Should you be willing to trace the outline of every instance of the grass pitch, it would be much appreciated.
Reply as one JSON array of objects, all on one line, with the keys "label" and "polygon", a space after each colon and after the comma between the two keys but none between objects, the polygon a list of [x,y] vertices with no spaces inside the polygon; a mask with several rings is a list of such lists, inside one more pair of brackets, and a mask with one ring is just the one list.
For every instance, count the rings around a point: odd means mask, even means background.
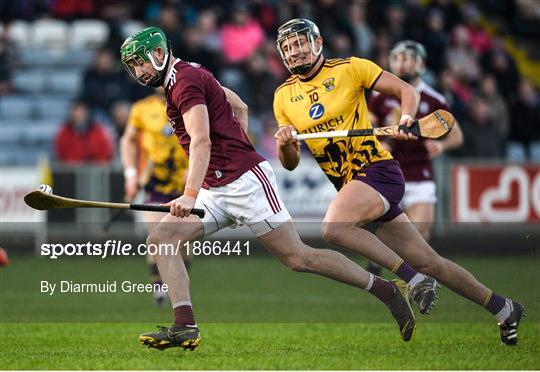
[{"label": "grass pitch", "polygon": [[497,326],[488,313],[443,288],[437,309],[428,317],[417,315],[417,333],[410,343],[401,342],[396,326],[384,307],[374,299],[358,290],[316,276],[290,272],[275,261],[262,257],[235,259],[199,259],[194,264],[191,276],[192,297],[203,339],[200,347],[192,352],[174,348],[162,352],[142,347],[137,340],[138,333],[151,331],[156,324],[169,325],[171,320],[170,309],[153,307],[149,294],[67,294],[50,296],[40,293],[40,280],[106,281],[119,280],[146,281],[147,271],[143,258],[99,260],[84,258],[53,261],[31,257],[13,257],[13,265],[0,271],[0,305],[2,322],[0,333],[0,369],[457,369],[540,369],[540,264],[536,257],[455,257],[456,261],[472,271],[480,279],[501,293],[510,295],[523,303],[528,314],[519,329],[520,344],[513,348],[500,346]]}]

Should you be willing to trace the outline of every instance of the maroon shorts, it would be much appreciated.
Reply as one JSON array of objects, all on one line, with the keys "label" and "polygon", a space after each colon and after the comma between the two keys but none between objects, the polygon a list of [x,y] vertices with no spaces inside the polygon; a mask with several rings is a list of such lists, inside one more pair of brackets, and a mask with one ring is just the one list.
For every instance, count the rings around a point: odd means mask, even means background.
[{"label": "maroon shorts", "polygon": [[382,216],[372,222],[386,222],[392,220],[403,212],[399,205],[404,194],[405,186],[405,180],[399,164],[396,160],[383,160],[369,165],[365,168],[364,173],[353,178],[355,180],[361,181],[369,185],[387,199],[390,205],[390,209]]}]

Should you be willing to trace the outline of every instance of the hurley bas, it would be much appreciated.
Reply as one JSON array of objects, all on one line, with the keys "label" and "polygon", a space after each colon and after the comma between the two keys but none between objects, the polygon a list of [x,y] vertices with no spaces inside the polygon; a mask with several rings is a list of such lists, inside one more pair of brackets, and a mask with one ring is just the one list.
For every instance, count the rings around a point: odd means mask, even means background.
[{"label": "hurley bas", "polygon": [[153,293],[156,291],[160,291],[167,292],[169,287],[165,284],[151,284],[135,283],[128,281],[122,281],[119,285],[117,281],[108,281],[101,283],[81,283],[63,280],[58,283],[53,283],[46,281],[40,281],[40,289],[41,293],[45,293],[53,296],[58,289],[58,293],[115,293],[119,292],[128,293]]}]

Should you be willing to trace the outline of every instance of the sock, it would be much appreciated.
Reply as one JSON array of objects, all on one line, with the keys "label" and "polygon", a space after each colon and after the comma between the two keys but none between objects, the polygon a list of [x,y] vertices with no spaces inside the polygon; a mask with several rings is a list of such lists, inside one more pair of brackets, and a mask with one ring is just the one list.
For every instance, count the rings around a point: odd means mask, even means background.
[{"label": "sock", "polygon": [[406,262],[402,261],[392,271],[401,279],[406,282],[412,288],[421,281],[425,279],[424,275],[416,271],[409,265]]},{"label": "sock", "polygon": [[504,322],[510,315],[512,309],[510,301],[501,296],[497,294],[492,292],[489,298],[485,301],[484,306],[487,310],[491,312],[500,323]]},{"label": "sock", "polygon": [[496,314],[494,314],[495,318],[497,319],[499,323],[503,323],[510,315],[513,309],[510,301],[509,300],[505,300],[505,304],[501,310]]},{"label": "sock", "polygon": [[395,288],[390,282],[383,279],[370,274],[370,278],[368,284],[365,289],[386,304],[392,300],[396,294]]},{"label": "sock", "polygon": [[183,301],[173,304],[174,317],[175,317],[173,326],[183,326],[196,327],[196,322],[195,322],[191,301]]}]

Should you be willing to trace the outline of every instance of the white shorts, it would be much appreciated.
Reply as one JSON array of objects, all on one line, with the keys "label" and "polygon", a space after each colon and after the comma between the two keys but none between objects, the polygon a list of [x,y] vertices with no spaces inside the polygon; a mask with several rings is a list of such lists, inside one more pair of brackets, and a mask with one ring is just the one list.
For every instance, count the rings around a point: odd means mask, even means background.
[{"label": "white shorts", "polygon": [[255,236],[261,236],[274,229],[291,218],[278,193],[275,176],[272,168],[267,161],[263,161],[234,181],[224,186],[201,189],[194,207],[204,209],[206,213],[203,219],[204,227],[204,236],[206,237],[226,227],[234,227],[245,224],[250,228]]},{"label": "white shorts", "polygon": [[434,181],[421,181],[417,182],[406,182],[404,195],[400,204],[401,208],[405,210],[414,204],[421,203],[427,203],[434,204],[437,202],[436,193],[436,186]]}]

